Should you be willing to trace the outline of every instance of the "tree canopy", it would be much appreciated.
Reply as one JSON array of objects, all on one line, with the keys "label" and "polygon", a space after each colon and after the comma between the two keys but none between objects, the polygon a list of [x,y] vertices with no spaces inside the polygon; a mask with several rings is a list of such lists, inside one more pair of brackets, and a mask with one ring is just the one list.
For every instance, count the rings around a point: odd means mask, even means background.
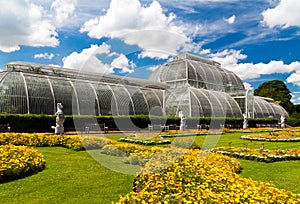
[{"label": "tree canopy", "polygon": [[254,94],[258,96],[266,97],[274,99],[275,103],[279,104],[280,105],[284,108],[290,113],[292,113],[294,110],[294,106],[292,102],[290,101],[292,97],[290,90],[287,87],[282,81],[278,80],[274,80],[266,82],[265,82],[261,84],[258,88],[254,90]]}]

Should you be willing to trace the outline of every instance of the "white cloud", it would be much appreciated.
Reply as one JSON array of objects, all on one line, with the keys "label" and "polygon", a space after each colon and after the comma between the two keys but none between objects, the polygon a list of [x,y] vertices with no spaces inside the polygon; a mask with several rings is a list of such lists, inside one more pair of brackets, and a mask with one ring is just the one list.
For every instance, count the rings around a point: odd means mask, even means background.
[{"label": "white cloud", "polygon": [[157,1],[153,1],[148,7],[141,5],[140,0],[112,0],[110,6],[105,15],[103,15],[85,22],[84,26],[81,28],[80,32],[87,32],[90,37],[99,39],[103,37],[117,38],[121,39],[126,43],[130,45],[138,45],[142,51],[141,57],[162,58],[166,58],[172,54],[177,53],[178,50],[189,44],[191,40],[185,35],[183,26],[179,26],[174,23],[176,16],[172,13],[167,15],[163,13],[163,10],[161,6]]},{"label": "white cloud", "polygon": [[34,47],[47,46],[56,47],[59,43],[55,29],[55,27],[47,20],[44,9],[41,7],[23,0],[15,0],[13,1],[0,1],[0,20],[1,18],[0,25],[1,30],[0,35],[0,51],[7,52],[12,52],[20,49],[20,45],[32,46]]},{"label": "white cloud", "polygon": [[300,92],[295,92],[297,91],[291,93],[292,96],[291,101],[293,104],[300,104]]},{"label": "white cloud", "polygon": [[146,68],[149,70],[153,72],[162,66],[160,65],[155,65],[157,66],[153,66]]},{"label": "white cloud", "polygon": [[262,12],[263,18],[263,23],[270,27],[280,26],[284,28],[286,28],[292,26],[296,26],[300,27],[300,1],[298,0],[281,0],[278,5],[274,8],[270,8]]},{"label": "white cloud", "polygon": [[211,49],[201,49],[200,53],[198,54],[202,55],[206,55],[210,53],[211,53]]},{"label": "white cloud", "polygon": [[238,64],[238,60],[242,60],[247,58],[247,55],[243,54],[241,54],[241,50],[236,50],[230,49],[232,50],[225,49],[224,51],[216,53],[210,54],[210,57],[212,57],[212,59],[220,63],[221,63],[224,68],[227,67],[232,67]]},{"label": "white cloud", "polygon": [[74,12],[77,4],[77,0],[56,0],[51,4],[51,8],[54,9],[55,13],[56,24],[61,25],[67,21]]},{"label": "white cloud", "polygon": [[246,82],[243,83],[246,90],[253,90],[253,88],[251,84]]},{"label": "white cloud", "polygon": [[300,65],[297,70],[287,78],[287,82],[290,83],[294,84],[298,86],[300,86]]},{"label": "white cloud", "polygon": [[48,54],[50,53],[41,53],[39,54],[35,54],[34,57],[35,59],[39,58],[48,59],[50,60],[53,59],[54,55],[53,53]]},{"label": "white cloud", "polygon": [[121,69],[121,72],[124,73],[133,73],[136,66],[134,63],[129,61],[128,59],[124,54],[120,54],[120,56],[116,58],[112,61],[111,66],[114,66],[112,67]]},{"label": "white cloud", "polygon": [[[100,44],[102,45],[93,45],[89,48],[83,49],[80,53],[76,52],[71,53],[71,54],[63,59],[63,63],[64,63],[63,67],[69,68],[73,68],[91,72],[101,73],[106,74],[110,74],[114,73],[114,68],[121,69],[121,73],[133,73],[136,66],[133,62],[129,61],[127,57],[123,54],[119,54],[111,51],[111,46],[105,43]],[[107,57],[115,57],[110,64],[104,63],[96,56],[103,55]]]},{"label": "white cloud", "polygon": [[54,64],[50,64],[47,66],[58,67],[62,67],[60,65]]},{"label": "white cloud", "polygon": [[[225,50],[219,53],[211,54],[212,59],[220,63],[221,63],[222,67],[231,71],[238,75],[242,80],[249,79],[253,79],[261,77],[261,75],[274,74],[280,73],[278,74],[291,73],[296,70],[300,70],[300,62],[296,61],[285,65],[283,61],[271,61],[268,63],[256,63],[258,64],[250,63],[238,63],[239,60],[247,58],[247,55],[241,54],[241,50]],[[300,86],[299,75],[300,77],[300,72],[296,71],[296,73],[292,74],[288,79],[288,83],[293,83]],[[298,76],[298,81],[296,80]]]},{"label": "white cloud", "polygon": [[233,24],[235,21],[236,17],[237,16],[233,15],[232,16],[224,20],[229,24]]},{"label": "white cloud", "polygon": [[104,54],[110,55],[110,46],[105,43],[103,43],[103,44],[99,46],[97,45],[93,45],[92,44],[90,48],[83,49],[80,53],[76,52],[71,53],[69,56],[63,58],[63,63],[64,63],[63,67],[69,68],[73,68],[82,70],[92,72],[102,73],[109,74],[113,73],[113,67],[107,64],[105,64],[100,60],[97,57],[97,55]]}]

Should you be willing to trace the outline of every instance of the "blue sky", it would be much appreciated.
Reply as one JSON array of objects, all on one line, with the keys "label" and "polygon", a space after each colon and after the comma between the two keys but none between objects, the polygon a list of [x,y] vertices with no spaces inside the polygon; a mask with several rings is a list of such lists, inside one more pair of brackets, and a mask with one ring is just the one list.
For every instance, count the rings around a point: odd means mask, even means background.
[{"label": "blue sky", "polygon": [[184,1],[174,0],[158,0],[154,1],[146,0],[12,0],[0,2],[0,69],[3,69],[5,64],[11,61],[24,61],[73,68],[102,73],[147,78],[155,68],[177,54],[187,52],[210,58],[221,63],[223,67],[236,73],[245,83],[248,88],[255,88],[265,81],[276,79],[284,81],[293,94],[292,102],[300,105],[300,54],[299,50],[300,42],[300,0],[188,0]]}]

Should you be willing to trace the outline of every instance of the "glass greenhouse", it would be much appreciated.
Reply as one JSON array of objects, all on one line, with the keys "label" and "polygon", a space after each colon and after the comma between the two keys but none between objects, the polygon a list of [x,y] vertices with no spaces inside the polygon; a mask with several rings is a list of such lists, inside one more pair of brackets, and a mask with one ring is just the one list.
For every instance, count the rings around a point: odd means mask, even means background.
[{"label": "glass greenhouse", "polygon": [[253,92],[245,89],[241,80],[232,72],[221,68],[219,63],[200,57],[188,54],[182,54],[176,56],[171,60],[154,71],[148,80],[84,72],[77,70],[20,62],[12,62],[7,64],[5,70],[0,73],[0,112],[25,114],[29,113],[40,114],[55,114],[57,102],[63,104],[65,114],[88,115],[133,115],[137,114],[164,115],[177,115],[180,110],[187,116],[242,117],[242,113],[247,113],[249,117],[261,118],[268,117],[280,118],[280,116],[288,117],[288,113],[271,99],[253,96]]},{"label": "glass greenhouse", "polygon": [[54,114],[56,111],[56,103],[63,103],[65,114],[90,115],[123,115],[146,114],[152,113],[156,115],[163,115],[162,109],[163,103],[163,91],[167,88],[166,84],[149,82],[150,81],[136,79],[91,73],[84,73],[71,69],[65,69],[54,67],[18,62],[13,62],[6,65],[6,70],[0,73],[0,112],[13,113]]}]

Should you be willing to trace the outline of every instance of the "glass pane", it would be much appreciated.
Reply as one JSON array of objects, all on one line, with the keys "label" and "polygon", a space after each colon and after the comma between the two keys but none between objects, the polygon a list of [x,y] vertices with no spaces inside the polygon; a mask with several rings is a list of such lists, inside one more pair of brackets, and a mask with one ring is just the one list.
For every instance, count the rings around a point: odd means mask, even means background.
[{"label": "glass pane", "polygon": [[29,101],[29,107],[30,111],[28,112],[35,114],[55,114],[56,110],[56,105],[54,104],[54,100],[51,89],[50,90],[50,85],[47,78],[43,77],[37,77],[25,75],[26,82],[28,91]]},{"label": "glass pane", "polygon": [[0,83],[0,112],[12,113],[23,114],[28,113],[27,98],[26,91],[23,78],[20,72],[16,73],[9,73],[4,77]]},{"label": "glass pane", "polygon": [[[64,107],[63,110],[66,115],[78,114],[77,105],[77,99],[75,95],[74,95],[74,91],[70,81],[58,79],[50,79],[51,84],[53,88],[55,99],[55,104],[60,103],[62,103],[63,107]],[[72,107],[73,105],[74,107],[74,108]]]}]

